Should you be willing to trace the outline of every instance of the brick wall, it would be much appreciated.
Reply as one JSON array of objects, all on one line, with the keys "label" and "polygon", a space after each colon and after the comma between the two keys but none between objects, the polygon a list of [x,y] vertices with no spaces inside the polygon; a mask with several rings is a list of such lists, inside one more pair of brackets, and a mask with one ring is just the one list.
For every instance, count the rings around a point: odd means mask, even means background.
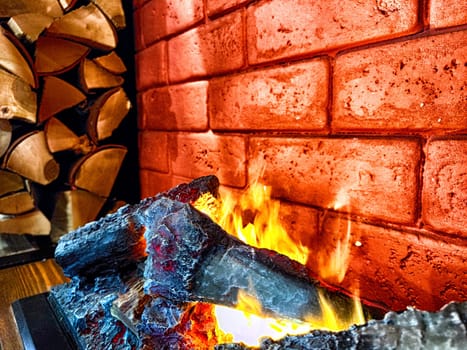
[{"label": "brick wall", "polygon": [[[285,202],[283,214],[295,237],[309,245],[320,259],[310,258],[309,266],[317,273],[319,260],[325,261],[338,240],[351,227],[349,271],[340,285],[347,290],[359,284],[364,299],[381,302],[393,310],[412,305],[425,309],[436,309],[451,300],[467,301],[467,2],[451,0],[325,0],[319,1],[297,0],[244,1],[238,0],[134,0],[141,179],[143,196],[148,196],[201,175],[216,174],[224,187],[240,190],[256,178],[261,167],[263,182],[273,186],[273,194]],[[333,209],[343,195],[345,206]]]}]

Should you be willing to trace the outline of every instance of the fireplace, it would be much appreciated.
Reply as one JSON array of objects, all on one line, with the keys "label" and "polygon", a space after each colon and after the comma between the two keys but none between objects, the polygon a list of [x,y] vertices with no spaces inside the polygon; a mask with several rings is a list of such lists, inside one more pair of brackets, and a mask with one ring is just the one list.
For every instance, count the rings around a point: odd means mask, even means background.
[{"label": "fireplace", "polygon": [[[220,190],[240,196],[258,181],[271,190],[272,198],[281,201],[281,217],[293,241],[282,245],[289,247],[304,246],[308,254],[303,261],[308,271],[325,289],[346,297],[358,293],[366,309],[402,311],[409,307],[408,313],[393,314],[368,326],[353,327],[336,336],[325,331],[311,334],[304,344],[316,336],[338,342],[359,333],[372,334],[375,329],[403,321],[397,316],[419,319],[455,318],[465,325],[466,278],[465,267],[467,212],[467,180],[465,168],[467,149],[466,77],[467,8],[463,3],[450,0],[402,1],[367,0],[361,1],[241,0],[190,0],[182,1],[134,0],[133,5],[134,22],[140,177],[143,198],[153,196],[175,186],[214,173],[220,181]],[[89,295],[89,300],[104,307],[92,311],[95,318],[80,318],[81,309],[75,310],[78,322],[91,322],[82,329],[93,329],[111,308],[114,298],[105,293],[114,288],[139,291],[141,286],[126,274],[116,281],[103,269],[98,280],[73,278],[70,284],[55,289],[55,309],[59,310],[70,301],[60,299],[60,290],[75,289],[78,296]],[[183,319],[187,308],[157,300],[160,310],[174,319],[206,325],[205,333],[213,322],[208,304],[198,303],[188,312],[195,318]],[[137,240],[129,257],[137,278],[146,242]],[[137,344],[130,322],[127,328],[111,328],[115,341]],[[100,268],[108,260],[114,269],[121,262],[118,249],[86,269]],[[339,273],[326,273],[327,267],[346,267]],[[190,336],[190,329],[177,329],[185,338]],[[114,311],[129,305],[124,297]],[[242,345],[232,344],[225,349],[243,349]],[[465,326],[451,333],[465,335]],[[79,268],[69,276],[82,275]],[[101,222],[88,226],[98,230]],[[133,233],[131,224],[125,234]]]},{"label": "fireplace", "polygon": [[[328,274],[341,281],[345,274],[347,259],[343,258],[348,248],[350,234],[343,238],[335,252],[340,263],[328,256],[322,257],[320,249],[304,255],[306,248],[290,242],[291,237],[278,227],[276,205],[269,197],[265,186],[255,187],[252,197],[241,196],[240,201],[232,201],[218,192],[219,180],[213,175],[196,179],[133,205],[124,206],[116,212],[69,233],[61,238],[55,252],[55,258],[71,281],[52,288],[47,300],[74,345],[81,349],[211,349],[222,350],[337,349],[416,348],[433,349],[442,348],[463,349],[467,344],[467,303],[451,303],[434,313],[411,308],[401,313],[390,312],[383,315],[385,307],[359,299],[355,288],[352,295],[322,281],[322,277]],[[316,276],[303,265],[311,254],[320,262],[320,275]],[[232,234],[221,227],[227,227]]]},{"label": "fireplace", "polygon": [[[463,3],[449,0],[411,1],[300,1],[296,0],[244,1],[191,0],[180,2],[134,0],[139,127],[140,175],[143,197],[153,195],[177,184],[207,174],[217,174],[222,188],[239,192],[259,178],[272,188],[272,196],[282,200],[283,215],[292,235],[313,250],[332,252],[351,227],[347,272],[342,281],[330,278],[327,283],[351,291],[358,281],[361,298],[385,305],[389,310],[401,310],[408,306],[434,311],[449,302],[466,300],[467,179],[465,169],[467,151],[466,74],[467,9]],[[319,267],[317,259],[310,259],[307,266],[316,272]]]}]

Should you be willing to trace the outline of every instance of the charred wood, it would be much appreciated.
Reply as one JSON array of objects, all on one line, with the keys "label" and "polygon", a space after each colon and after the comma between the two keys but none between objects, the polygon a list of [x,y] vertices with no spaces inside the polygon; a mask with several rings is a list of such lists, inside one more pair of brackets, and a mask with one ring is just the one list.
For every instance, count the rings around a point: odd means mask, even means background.
[{"label": "charred wood", "polygon": [[109,271],[115,271],[145,259],[145,251],[146,244],[143,235],[146,230],[154,225],[165,216],[164,212],[155,213],[153,208],[158,199],[165,197],[187,202],[193,202],[202,194],[208,191],[216,196],[219,184],[218,179],[214,176],[207,176],[195,180],[187,184],[180,185],[168,191],[146,199],[137,204],[123,206],[117,212],[107,215],[99,220],[87,224],[71,232],[59,240],[55,253],[55,257],[67,276],[93,276],[99,274],[104,274]]},{"label": "charred wood", "polygon": [[79,349],[93,350],[108,349],[118,350],[135,349],[165,349],[170,350],[213,349],[218,340],[215,334],[215,320],[213,312],[213,306],[205,303],[187,303],[177,304],[161,296],[152,297],[142,293],[141,283],[142,279],[138,269],[127,273],[114,273],[83,282],[77,278],[72,279],[69,283],[52,288],[49,299],[55,311],[74,340]]},{"label": "charred wood", "polygon": [[228,234],[208,217],[187,204],[165,198],[161,198],[151,206],[152,217],[162,216],[161,220],[147,224],[145,234],[148,255],[145,265],[144,276],[146,280],[145,289],[148,294],[161,295],[178,302],[193,301],[201,301],[232,306],[236,306],[239,293],[243,292],[256,298],[266,314],[301,320],[308,320],[310,316],[321,317],[320,295],[325,296],[335,309],[341,310],[346,317],[353,311],[353,300],[342,294],[325,289],[309,277],[305,267],[285,256],[269,250],[254,248]]},{"label": "charred wood", "polygon": [[139,348],[139,339],[124,326],[122,322],[113,317],[110,312],[111,305],[118,295],[126,290],[125,283],[120,276],[115,274],[97,278],[91,282],[83,283],[75,277],[68,283],[53,287],[49,296],[49,300],[55,312],[79,349],[94,350],[109,349],[122,350]]},{"label": "charred wood", "polygon": [[143,201],[136,205],[122,207],[116,212],[76,230],[63,237],[59,242],[55,253],[57,262],[62,266],[66,275],[71,276],[77,275],[90,276],[115,271],[143,260],[147,254],[144,273],[146,294],[164,297],[178,303],[197,301],[236,306],[239,293],[245,293],[257,299],[266,314],[308,321],[310,316],[319,318],[321,314],[320,296],[324,296],[334,308],[342,311],[344,317],[352,313],[353,300],[345,295],[325,289],[309,276],[304,266],[276,252],[252,247],[231,236],[209,218],[188,204],[207,191],[217,195],[218,181],[214,176],[195,179],[192,183],[180,185],[169,191]]},{"label": "charred wood", "polygon": [[212,175],[205,176],[195,179],[189,183],[184,183],[180,184],[173,188],[165,192],[159,193],[155,198],[157,199],[165,197],[170,199],[184,203],[192,203],[196,201],[200,196],[206,193],[210,193],[212,195],[217,198],[219,195],[218,188],[219,190],[219,181],[216,176]]},{"label": "charred wood", "polygon": [[144,281],[141,277],[133,277],[128,283],[129,287],[127,292],[121,295],[113,302],[110,310],[112,315],[113,316],[121,321],[129,329],[137,336],[139,332],[138,330],[142,314],[147,306],[152,302],[152,297],[145,294],[143,289]]}]

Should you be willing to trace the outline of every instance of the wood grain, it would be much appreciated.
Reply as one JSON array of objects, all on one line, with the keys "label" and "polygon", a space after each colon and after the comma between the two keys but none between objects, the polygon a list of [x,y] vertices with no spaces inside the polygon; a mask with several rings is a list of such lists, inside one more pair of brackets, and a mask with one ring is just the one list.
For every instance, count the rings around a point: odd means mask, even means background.
[{"label": "wood grain", "polygon": [[48,291],[53,286],[67,281],[60,267],[56,264],[54,260],[50,259],[48,260],[22,265],[0,270],[0,348],[3,350],[17,350],[23,348],[11,307],[11,303],[16,300]]}]

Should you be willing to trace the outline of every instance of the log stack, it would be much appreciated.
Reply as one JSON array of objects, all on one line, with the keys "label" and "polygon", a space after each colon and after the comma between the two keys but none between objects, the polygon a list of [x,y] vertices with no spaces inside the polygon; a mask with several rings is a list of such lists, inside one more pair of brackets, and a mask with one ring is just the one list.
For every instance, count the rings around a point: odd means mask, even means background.
[{"label": "log stack", "polygon": [[125,89],[126,64],[118,53],[119,35],[126,27],[125,15],[122,0],[48,0],[26,1],[0,0],[0,149],[0,233],[15,234],[49,235],[55,240],[63,234],[97,218],[110,204],[114,182],[119,174],[128,150],[121,140],[116,141],[113,135],[130,111],[131,103]]}]

